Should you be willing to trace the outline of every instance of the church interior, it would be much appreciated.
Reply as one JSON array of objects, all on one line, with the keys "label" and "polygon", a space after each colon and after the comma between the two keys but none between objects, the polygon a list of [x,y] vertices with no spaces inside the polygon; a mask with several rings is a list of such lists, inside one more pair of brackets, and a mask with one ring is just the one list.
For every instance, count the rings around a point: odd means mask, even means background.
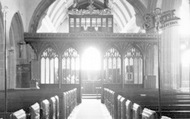
[{"label": "church interior", "polygon": [[0,0],[0,87],[0,119],[185,119],[190,118],[190,13],[190,0]]}]

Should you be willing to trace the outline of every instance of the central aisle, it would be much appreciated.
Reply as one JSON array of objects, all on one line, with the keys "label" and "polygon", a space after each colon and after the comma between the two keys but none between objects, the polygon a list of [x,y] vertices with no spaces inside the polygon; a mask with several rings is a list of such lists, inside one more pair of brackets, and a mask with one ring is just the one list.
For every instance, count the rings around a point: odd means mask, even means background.
[{"label": "central aisle", "polygon": [[112,119],[107,109],[104,104],[102,104],[100,100],[96,99],[83,99],[81,104],[75,108],[71,115],[70,115],[68,119]]}]

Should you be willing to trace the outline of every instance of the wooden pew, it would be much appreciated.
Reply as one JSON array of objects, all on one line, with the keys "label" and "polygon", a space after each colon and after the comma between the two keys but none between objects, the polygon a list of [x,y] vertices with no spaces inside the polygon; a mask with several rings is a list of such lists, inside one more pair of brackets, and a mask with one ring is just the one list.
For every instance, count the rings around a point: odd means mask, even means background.
[{"label": "wooden pew", "polygon": [[132,119],[132,107],[133,105],[131,101],[129,100],[127,100],[125,104],[126,108],[126,119]]},{"label": "wooden pew", "polygon": [[[138,104],[135,102],[133,105],[131,101],[122,96],[117,93],[114,92],[110,90],[105,88],[104,91],[104,100],[105,104],[108,109],[111,115],[111,105],[114,105],[114,111],[117,113],[114,113],[113,118],[118,119],[130,119],[134,118],[135,119],[140,119],[142,118],[147,119],[145,118],[150,119],[148,118],[153,119],[157,119],[156,112],[146,108],[145,108],[142,113],[142,109],[145,107],[142,107]],[[114,94],[113,99],[116,100],[112,102],[111,100],[112,94]],[[113,103],[115,104],[112,104]]]},{"label": "wooden pew", "polygon": [[29,108],[30,119],[40,119],[40,107],[39,103],[34,103],[36,104],[31,105]]},{"label": "wooden pew", "polygon": [[141,116],[142,110],[141,106],[135,103],[134,102],[132,109],[132,113],[133,117],[132,115],[133,119],[141,119]]},{"label": "wooden pew", "polygon": [[78,97],[76,96],[77,90],[75,89],[65,92],[63,92],[63,96],[62,103],[63,107],[62,105],[63,109],[62,107],[63,113],[63,119],[67,119],[73,110],[77,105],[76,98]]},{"label": "wooden pew", "polygon": [[42,101],[41,104],[41,112],[42,112],[40,116],[41,118],[42,119],[50,119],[50,104],[48,100],[46,99]]},{"label": "wooden pew", "polygon": [[19,110],[15,112],[10,115],[10,119],[27,119],[27,117],[26,112],[22,109]]},{"label": "wooden pew", "polygon": [[117,97],[117,119],[121,119],[121,101],[120,101],[122,97],[123,96],[119,95]]},{"label": "wooden pew", "polygon": [[55,98],[56,100],[56,119],[59,119],[60,115],[60,107],[59,98],[56,94]]},{"label": "wooden pew", "polygon": [[162,116],[161,119],[173,119],[171,118],[166,116]]},{"label": "wooden pew", "polygon": [[[59,119],[63,117],[62,111],[62,106],[63,106],[62,102],[63,98],[63,92],[65,91],[69,91],[66,89],[18,89],[16,90],[9,90],[8,95],[8,111],[6,114],[8,117],[9,118],[11,113],[16,111],[20,109],[23,109],[26,113],[30,113],[30,111],[31,111],[29,107],[35,103],[39,103],[39,104],[45,99],[49,99],[53,96],[57,95],[56,102],[56,110],[58,113],[56,111],[57,116],[56,115],[56,119]],[[70,103],[73,106],[71,107],[70,105],[70,109],[69,112],[71,112],[78,103],[78,92],[76,88],[75,87],[74,91],[71,91],[70,99],[72,99]],[[0,103],[0,113],[0,117],[4,117],[4,112],[3,114],[4,108],[4,104],[2,103]],[[0,92],[0,101],[4,102],[3,95],[2,97],[2,92]],[[59,110],[60,108],[61,110]],[[62,101],[59,101],[60,100]]]},{"label": "wooden pew", "polygon": [[[161,100],[161,111],[162,115],[164,115],[175,118],[189,118],[190,116],[190,95],[186,93],[177,92],[173,91],[162,91]],[[128,99],[136,103],[137,103],[143,107],[141,108],[148,108],[157,112],[158,112],[158,91],[156,90],[140,90],[136,89],[138,90],[131,90],[125,91],[125,90],[121,92],[116,92],[121,95],[127,99]]]},{"label": "wooden pew", "polygon": [[[8,110],[7,116],[10,116],[10,113],[14,112],[20,109],[22,109],[26,111],[27,112],[29,112],[29,107],[35,103],[37,103],[36,102],[40,104],[43,99],[47,99],[51,98],[51,97],[56,95],[58,96],[60,100],[62,100],[63,96],[63,92],[68,91],[74,89],[71,87],[70,89],[67,85],[66,87],[62,87],[60,90],[57,86],[57,88],[52,88],[34,89],[14,89],[8,90],[8,101],[7,99],[8,105]],[[4,117],[4,103],[0,103],[0,117]],[[2,91],[0,91],[0,102],[4,102],[4,92]],[[80,96],[78,95],[78,91],[77,89],[77,93],[75,97],[77,96],[77,103],[80,103],[78,99]],[[62,106],[62,101],[59,101],[60,105],[61,106]],[[62,113],[59,114],[60,118],[62,118]],[[60,112],[62,111],[61,109]]]},{"label": "wooden pew", "polygon": [[50,119],[56,119],[56,101],[55,97],[51,97],[49,100],[50,104]]},{"label": "wooden pew", "polygon": [[116,106],[117,108],[117,103],[116,99],[117,97],[115,93],[115,92],[112,91],[106,88],[104,88],[104,101],[103,101],[105,104],[109,112],[112,117],[113,118],[117,118],[117,109]]},{"label": "wooden pew", "polygon": [[142,114],[142,119],[156,119],[157,117],[156,112],[152,110],[145,108],[144,107]]},{"label": "wooden pew", "polygon": [[121,108],[121,119],[126,119],[126,105],[125,107],[126,100],[123,96],[120,100]]}]

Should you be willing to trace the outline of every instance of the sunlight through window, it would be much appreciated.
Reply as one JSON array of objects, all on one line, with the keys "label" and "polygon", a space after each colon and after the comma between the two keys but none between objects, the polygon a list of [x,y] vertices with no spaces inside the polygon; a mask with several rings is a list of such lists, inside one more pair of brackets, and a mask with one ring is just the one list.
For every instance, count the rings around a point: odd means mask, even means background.
[{"label": "sunlight through window", "polygon": [[101,63],[100,52],[96,49],[92,47],[89,47],[91,48],[86,49],[83,55],[82,56],[82,70],[100,70],[101,68]]},{"label": "sunlight through window", "polygon": [[185,51],[182,55],[181,62],[182,62],[182,66],[185,67],[189,67],[190,63],[190,50]]},{"label": "sunlight through window", "polygon": [[182,3],[182,5],[180,11],[180,19],[181,17],[180,24],[181,24],[180,28],[180,32],[183,37],[185,37],[189,36],[190,25],[190,21],[188,20],[190,20],[189,9],[189,1],[185,0],[183,0]]}]

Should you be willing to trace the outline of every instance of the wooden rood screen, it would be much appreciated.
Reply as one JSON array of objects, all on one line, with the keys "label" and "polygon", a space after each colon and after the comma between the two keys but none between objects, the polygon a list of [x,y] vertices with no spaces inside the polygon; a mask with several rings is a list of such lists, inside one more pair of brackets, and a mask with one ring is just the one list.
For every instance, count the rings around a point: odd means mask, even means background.
[{"label": "wooden rood screen", "polygon": [[[154,34],[134,34],[114,33],[90,32],[84,32],[80,33],[75,33],[24,33],[25,42],[31,45],[35,52],[38,60],[35,64],[41,64],[41,68],[42,68],[41,60],[44,60],[48,66],[43,65],[44,67],[44,71],[38,67],[34,67],[39,69],[32,69],[35,75],[37,79],[44,79],[47,81],[41,81],[42,84],[82,84],[80,68],[79,69],[81,57],[84,50],[87,46],[92,46],[97,47],[101,53],[103,69],[102,72],[103,75],[100,75],[101,83],[112,84],[134,84],[143,85],[144,81],[143,77],[146,75],[144,70],[147,70],[142,66],[149,65],[153,65],[148,67],[150,68],[155,66],[152,64],[143,64],[146,63],[144,56],[151,58],[156,51],[157,50],[152,50],[157,46],[158,36]],[[68,52],[71,50],[75,52]],[[75,53],[70,55],[69,53]],[[117,55],[113,54],[117,53]],[[154,70],[155,68],[151,69]]]}]

